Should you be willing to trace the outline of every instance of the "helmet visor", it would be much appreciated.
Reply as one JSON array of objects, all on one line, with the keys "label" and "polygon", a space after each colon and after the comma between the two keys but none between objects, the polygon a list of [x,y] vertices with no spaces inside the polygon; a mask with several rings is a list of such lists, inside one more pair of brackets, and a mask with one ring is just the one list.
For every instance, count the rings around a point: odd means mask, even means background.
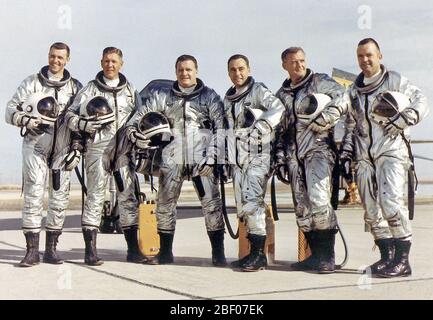
[{"label": "helmet visor", "polygon": [[237,118],[237,122],[236,127],[239,128],[245,129],[250,128],[253,126],[256,120],[256,118],[253,112],[249,109],[245,109],[243,113],[239,114],[239,115]]},{"label": "helmet visor", "polygon": [[37,105],[37,109],[40,115],[44,116],[45,117],[55,119],[58,117],[59,113],[59,108],[57,103],[54,97],[49,96],[40,100]]},{"label": "helmet visor", "polygon": [[151,132],[157,128],[161,126],[169,126],[168,121],[163,115],[157,112],[149,112],[144,115],[141,120],[139,124],[139,130],[144,134]]},{"label": "helmet visor", "polygon": [[318,103],[314,96],[306,96],[300,103],[298,106],[297,110],[297,114],[303,116],[309,116],[315,113],[317,109],[318,105]]},{"label": "helmet visor", "polygon": [[397,102],[391,94],[387,92],[385,92],[385,93],[379,96],[376,103],[373,108],[372,112],[378,116],[385,118],[391,118],[395,116],[399,111],[398,112]]},{"label": "helmet visor", "polygon": [[169,123],[166,117],[162,114],[158,112],[150,112],[145,114],[142,118],[139,123],[138,129],[145,137],[151,141],[150,144],[152,146],[161,146],[169,143],[172,135]]},{"label": "helmet visor", "polygon": [[94,116],[99,117],[108,115],[112,113],[113,113],[113,111],[108,102],[104,97],[95,97],[95,98],[89,101],[86,108],[87,114],[90,116]]}]

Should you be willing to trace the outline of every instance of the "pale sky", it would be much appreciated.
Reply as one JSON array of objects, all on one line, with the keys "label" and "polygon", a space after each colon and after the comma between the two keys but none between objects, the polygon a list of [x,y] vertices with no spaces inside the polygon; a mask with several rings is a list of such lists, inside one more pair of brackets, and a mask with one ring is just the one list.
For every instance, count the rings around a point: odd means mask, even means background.
[{"label": "pale sky", "polygon": [[[4,108],[22,80],[30,74],[38,72],[47,62],[48,47],[55,41],[67,42],[71,48],[71,62],[66,66],[72,75],[84,84],[91,80],[100,69],[101,50],[107,46],[117,46],[123,50],[125,63],[122,71],[139,91],[150,81],[157,78],[174,78],[174,63],[177,56],[185,53],[195,55],[199,64],[199,77],[223,97],[230,84],[227,74],[226,61],[231,54],[242,53],[250,58],[252,73],[256,80],[264,83],[275,92],[287,75],[281,67],[280,54],[288,46],[302,46],[307,54],[307,64],[316,72],[331,73],[333,67],[359,74],[355,53],[356,45],[362,38],[373,37],[379,42],[384,57],[383,62],[389,69],[395,70],[406,76],[427,95],[429,102],[433,102],[433,1],[415,0],[398,4],[394,1],[340,1],[236,0],[128,1],[112,0],[96,1],[0,0],[0,37],[2,44],[0,59],[2,63],[0,98],[4,120]],[[21,139],[18,128],[7,125],[3,119],[0,123],[0,151],[0,184],[21,183]],[[433,139],[433,116],[431,115],[411,131],[415,139]],[[433,179],[432,163],[420,159],[417,163],[419,177]],[[415,146],[415,153],[433,159],[433,144]]]}]

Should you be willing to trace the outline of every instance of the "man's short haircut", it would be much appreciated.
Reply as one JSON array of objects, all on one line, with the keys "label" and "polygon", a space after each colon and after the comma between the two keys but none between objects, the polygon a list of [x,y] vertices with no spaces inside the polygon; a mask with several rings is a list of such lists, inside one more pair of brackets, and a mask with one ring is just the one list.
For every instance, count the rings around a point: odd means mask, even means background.
[{"label": "man's short haircut", "polygon": [[364,39],[363,39],[358,43],[358,47],[362,45],[365,45],[369,43],[373,43],[377,48],[380,52],[380,48],[378,43],[375,39],[371,38],[366,38]]},{"label": "man's short haircut", "polygon": [[197,61],[195,57],[191,55],[187,55],[186,54],[179,56],[176,61],[175,65],[175,69],[177,69],[178,62],[179,63],[185,61],[193,61],[194,64],[196,69],[198,69],[198,65]]},{"label": "man's short haircut", "polygon": [[230,62],[234,60],[241,59],[243,59],[245,62],[248,68],[249,66],[249,60],[245,55],[239,54],[234,54],[236,55],[232,55],[228,60],[227,65],[229,67]]},{"label": "man's short haircut", "polygon": [[55,42],[50,46],[49,51],[53,50],[51,49],[62,50],[66,50],[67,52],[67,57],[71,56],[70,55],[70,49],[68,45],[62,42]]},{"label": "man's short haircut", "polygon": [[122,60],[123,58],[123,54],[121,50],[115,47],[107,47],[103,50],[102,57],[103,57],[108,54],[112,54],[114,53],[118,55]]},{"label": "man's short haircut", "polygon": [[290,47],[288,48],[282,52],[281,57],[282,61],[284,61],[290,53],[291,54],[295,54],[300,51],[304,53],[305,56],[305,52],[302,47]]}]

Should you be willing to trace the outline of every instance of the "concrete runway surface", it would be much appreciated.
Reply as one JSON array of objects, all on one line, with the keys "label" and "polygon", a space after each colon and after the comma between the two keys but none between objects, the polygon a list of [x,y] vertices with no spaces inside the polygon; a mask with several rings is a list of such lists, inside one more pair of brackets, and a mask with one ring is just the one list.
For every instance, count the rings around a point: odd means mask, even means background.
[{"label": "concrete runway surface", "polygon": [[[200,209],[184,207],[178,210],[178,220],[174,243],[175,264],[155,266],[126,263],[126,242],[121,234],[98,234],[98,253],[105,262],[101,267],[89,267],[83,263],[84,247],[80,225],[80,210],[68,210],[64,231],[60,238],[58,250],[65,263],[61,265],[40,264],[30,268],[15,267],[25,253],[25,240],[21,230],[21,212],[15,211],[0,211],[0,299],[97,299],[183,300],[200,299],[231,300],[258,300],[361,299],[373,300],[382,299],[433,299],[433,243],[431,239],[433,232],[433,205],[417,204],[415,218],[413,222],[413,243],[410,260],[414,275],[406,278],[378,279],[361,273],[362,268],[378,260],[379,250],[373,251],[373,239],[369,233],[364,232],[363,211],[360,207],[343,207],[337,211],[339,223],[347,240],[349,249],[349,261],[343,269],[329,275],[321,275],[310,272],[296,272],[290,270],[290,263],[297,260],[297,230],[293,210],[280,210],[280,219],[276,224],[276,262],[265,270],[254,273],[247,273],[228,268],[213,267],[211,263],[211,250]],[[225,235],[226,256],[230,262],[237,259],[238,242]],[[344,252],[341,238],[337,234],[336,243],[336,263],[342,262]],[[44,249],[45,235],[42,231],[40,245],[41,255]],[[232,224],[236,224],[235,214],[229,214]]]}]

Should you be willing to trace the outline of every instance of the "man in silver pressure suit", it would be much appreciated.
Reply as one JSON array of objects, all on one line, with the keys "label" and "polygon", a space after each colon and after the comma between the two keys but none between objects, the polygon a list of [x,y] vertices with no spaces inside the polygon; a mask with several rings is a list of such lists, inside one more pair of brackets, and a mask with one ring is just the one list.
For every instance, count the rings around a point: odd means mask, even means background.
[{"label": "man in silver pressure suit", "polygon": [[[67,114],[69,128],[86,136],[85,169],[87,177],[87,193],[82,220],[82,230],[85,243],[85,263],[89,265],[100,265],[104,262],[97,256],[96,242],[105,196],[107,181],[112,173],[115,178],[120,221],[128,247],[126,261],[140,264],[146,260],[139,250],[137,237],[138,229],[138,200],[135,193],[135,174],[133,161],[129,154],[124,155],[122,159],[111,159],[110,154],[119,147],[120,138],[118,132],[141,104],[140,97],[132,85],[120,71],[123,64],[123,54],[120,49],[113,47],[108,47],[103,50],[101,63],[102,71],[79,92]],[[119,164],[115,170],[115,161]]]},{"label": "man in silver pressure suit", "polygon": [[332,175],[337,153],[332,128],[345,111],[342,101],[344,89],[326,74],[315,73],[306,67],[306,63],[304,50],[299,47],[292,47],[285,50],[281,55],[283,68],[288,72],[289,78],[284,81],[282,86],[276,94],[284,104],[286,108],[285,118],[278,129],[276,151],[276,165],[281,176],[286,176],[290,180],[294,200],[298,226],[304,234],[312,253],[310,257],[303,261],[291,265],[294,270],[315,270],[321,273],[333,273],[335,268],[334,247],[337,228],[337,219],[331,202],[332,182]]},{"label": "man in silver pressure suit", "polygon": [[381,63],[382,55],[378,44],[373,38],[367,38],[360,41],[357,48],[357,57],[359,66],[362,71],[346,93],[346,98],[350,107],[346,122],[346,130],[342,145],[340,158],[342,163],[354,160],[356,164],[356,178],[365,213],[364,219],[372,234],[376,244],[380,248],[381,259],[367,268],[374,275],[387,278],[412,275],[409,260],[412,234],[408,210],[403,199],[406,175],[413,162],[408,135],[409,127],[417,124],[427,115],[428,111],[426,98],[417,87],[411,85],[407,79],[396,72],[387,70]]},{"label": "man in silver pressure suit", "polygon": [[266,238],[266,206],[264,199],[271,168],[271,151],[270,144],[274,129],[279,124],[285,109],[280,100],[263,84],[254,80],[250,75],[249,59],[240,53],[230,57],[228,61],[228,74],[233,85],[227,92],[224,101],[224,106],[229,125],[228,146],[228,159],[231,166],[238,217],[246,222],[247,232],[251,247],[250,254],[243,258],[231,264],[235,267],[240,267],[244,271],[257,271],[267,266],[267,260],[264,250]]},{"label": "man in silver pressure suit", "polygon": [[77,80],[72,78],[65,68],[70,59],[70,49],[66,44],[57,42],[50,47],[48,57],[48,65],[43,67],[37,74],[31,75],[22,82],[14,95],[7,105],[5,117],[7,123],[20,127],[23,138],[22,150],[23,162],[22,166],[23,182],[24,205],[22,213],[22,227],[26,239],[27,247],[26,255],[18,266],[29,267],[39,263],[39,236],[41,229],[44,191],[47,175],[49,179],[49,198],[46,225],[46,245],[43,262],[57,264],[63,263],[56,251],[56,246],[64,224],[65,214],[69,199],[70,168],[66,168],[65,160],[68,154],[70,141],[70,132],[64,121],[64,111],[82,86]]},{"label": "man in silver pressure suit", "polygon": [[226,266],[226,260],[224,250],[224,222],[222,212],[222,206],[215,169],[217,162],[218,151],[217,144],[222,144],[222,153],[224,149],[224,113],[223,104],[217,93],[212,89],[206,86],[197,76],[198,69],[197,60],[192,55],[182,55],[176,60],[175,67],[177,81],[157,80],[150,83],[147,87],[148,94],[143,98],[143,106],[130,121],[129,136],[132,142],[140,148],[141,137],[137,130],[140,120],[144,114],[151,112],[160,112],[168,119],[174,137],[173,141],[162,149],[162,160],[160,164],[159,183],[156,212],[158,232],[160,236],[160,253],[148,263],[155,264],[168,264],[174,261],[172,247],[176,223],[176,207],[183,182],[185,178],[192,180],[201,203],[207,231],[212,247],[212,263],[216,266]]}]

